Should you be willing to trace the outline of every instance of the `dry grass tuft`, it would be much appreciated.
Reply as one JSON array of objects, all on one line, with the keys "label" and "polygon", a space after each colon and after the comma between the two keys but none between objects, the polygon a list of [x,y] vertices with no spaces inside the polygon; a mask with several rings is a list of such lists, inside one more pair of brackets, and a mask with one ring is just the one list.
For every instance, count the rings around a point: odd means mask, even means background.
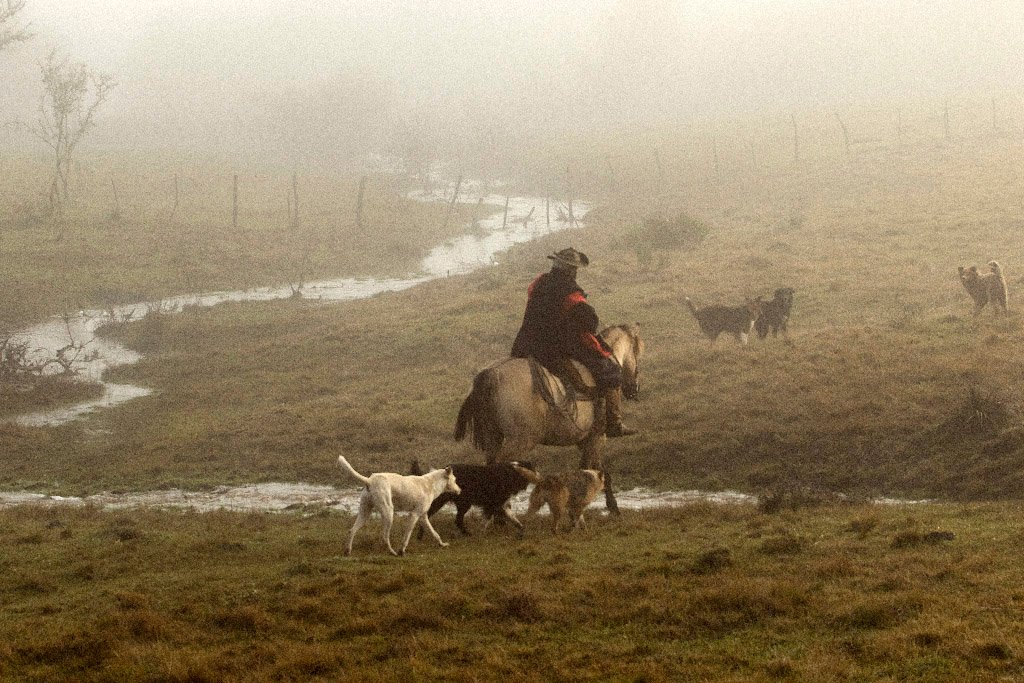
[{"label": "dry grass tuft", "polygon": [[525,590],[502,592],[492,604],[484,610],[484,616],[501,622],[510,621],[529,623],[539,622],[545,619],[545,612],[542,598],[535,593]]},{"label": "dry grass tuft", "polygon": [[728,548],[717,547],[702,553],[690,564],[690,570],[696,574],[713,574],[718,572],[733,565],[732,554]]},{"label": "dry grass tuft", "polygon": [[243,605],[220,609],[215,611],[211,618],[212,623],[218,627],[233,630],[254,633],[268,631],[274,623],[270,614],[262,607],[258,605]]},{"label": "dry grass tuft", "polygon": [[761,542],[759,549],[760,552],[767,555],[790,555],[799,553],[803,551],[807,544],[806,540],[799,536],[789,531],[784,531]]},{"label": "dry grass tuft", "polygon": [[907,597],[869,599],[854,606],[844,615],[839,618],[840,623],[850,628],[867,630],[888,629],[899,625],[919,615],[923,609],[923,605],[919,599]]}]

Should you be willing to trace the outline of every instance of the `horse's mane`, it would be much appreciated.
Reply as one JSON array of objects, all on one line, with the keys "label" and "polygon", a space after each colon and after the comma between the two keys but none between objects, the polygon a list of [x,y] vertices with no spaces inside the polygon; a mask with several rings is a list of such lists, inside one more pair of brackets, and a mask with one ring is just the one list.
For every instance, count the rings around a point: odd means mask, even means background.
[{"label": "horse's mane", "polygon": [[639,323],[636,322],[628,324],[620,324],[607,327],[600,332],[600,336],[604,339],[606,343],[614,349],[620,342],[624,338],[628,340],[632,348],[633,355],[638,358],[643,352],[644,348],[644,344],[642,339],[639,334]]}]

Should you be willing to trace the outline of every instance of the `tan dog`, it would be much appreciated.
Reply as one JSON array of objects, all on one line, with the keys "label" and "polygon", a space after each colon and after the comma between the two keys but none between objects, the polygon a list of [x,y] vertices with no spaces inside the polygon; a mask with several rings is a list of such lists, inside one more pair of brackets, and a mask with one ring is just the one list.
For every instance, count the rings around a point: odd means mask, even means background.
[{"label": "tan dog", "polygon": [[605,487],[605,477],[603,472],[599,470],[583,469],[578,471],[545,476],[534,487],[530,494],[527,517],[537,513],[544,504],[548,505],[552,520],[552,529],[554,533],[558,532],[563,515],[567,513],[570,521],[570,530],[574,530],[578,525],[586,526],[583,513],[586,508]]},{"label": "tan dog", "polygon": [[988,263],[991,272],[982,273],[973,265],[968,268],[960,266],[958,270],[961,283],[972,299],[974,303],[973,315],[977,316],[987,303],[992,302],[994,312],[997,316],[1001,308],[1003,313],[1007,313],[1008,288],[1000,264],[994,260]]}]

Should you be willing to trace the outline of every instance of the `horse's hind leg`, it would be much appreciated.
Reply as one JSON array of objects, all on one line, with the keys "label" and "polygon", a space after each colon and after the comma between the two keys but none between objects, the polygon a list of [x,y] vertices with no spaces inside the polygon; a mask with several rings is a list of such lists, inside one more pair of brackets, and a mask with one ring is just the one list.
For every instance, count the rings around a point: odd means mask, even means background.
[{"label": "horse's hind leg", "polygon": [[487,464],[503,463],[518,460],[523,460],[525,455],[535,447],[536,443],[528,438],[518,438],[506,437],[499,448],[487,452],[486,457]]},{"label": "horse's hind leg", "polygon": [[[615,498],[612,485],[612,479],[610,474],[606,469],[604,472],[604,488],[606,507],[611,513],[616,515],[620,514],[616,499]],[[582,515],[580,519],[582,520]]]},{"label": "horse's hind leg", "polygon": [[602,467],[602,461],[601,452],[599,446],[600,440],[589,440],[580,445],[581,453],[580,469],[594,469],[603,470],[605,474],[605,494],[606,508],[615,515],[619,514],[619,510],[612,486],[611,481],[611,477],[607,470]]}]

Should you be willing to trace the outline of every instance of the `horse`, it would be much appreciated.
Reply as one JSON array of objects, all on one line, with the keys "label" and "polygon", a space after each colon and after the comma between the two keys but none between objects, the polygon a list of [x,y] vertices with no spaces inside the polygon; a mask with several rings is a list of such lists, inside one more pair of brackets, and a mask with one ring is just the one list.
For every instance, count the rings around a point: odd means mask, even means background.
[{"label": "horse", "polygon": [[[509,358],[483,369],[474,378],[472,390],[462,403],[454,429],[454,440],[462,441],[471,427],[475,447],[485,452],[487,463],[521,460],[538,445],[565,446],[576,445],[581,452],[580,468],[601,469],[601,447],[605,440],[603,415],[597,414],[595,397],[565,386],[561,380],[534,360],[526,358]],[[639,362],[644,350],[644,343],[639,333],[639,323],[607,327],[600,333],[621,368],[623,398],[637,400],[639,393]],[[571,361],[588,388],[596,386],[591,373],[580,363]]]}]

